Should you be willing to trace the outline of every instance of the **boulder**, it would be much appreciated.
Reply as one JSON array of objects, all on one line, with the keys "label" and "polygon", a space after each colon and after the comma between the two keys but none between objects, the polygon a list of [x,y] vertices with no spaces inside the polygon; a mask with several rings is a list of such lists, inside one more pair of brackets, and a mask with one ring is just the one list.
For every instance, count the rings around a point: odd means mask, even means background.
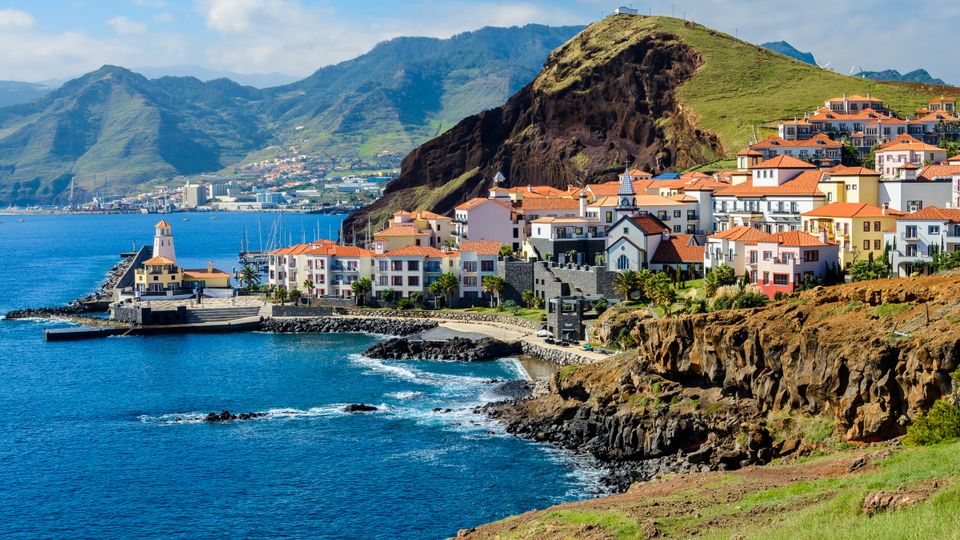
[{"label": "boulder", "polygon": [[351,404],[344,407],[343,411],[348,413],[369,412],[378,411],[378,407],[366,404],[359,403],[361,404]]}]

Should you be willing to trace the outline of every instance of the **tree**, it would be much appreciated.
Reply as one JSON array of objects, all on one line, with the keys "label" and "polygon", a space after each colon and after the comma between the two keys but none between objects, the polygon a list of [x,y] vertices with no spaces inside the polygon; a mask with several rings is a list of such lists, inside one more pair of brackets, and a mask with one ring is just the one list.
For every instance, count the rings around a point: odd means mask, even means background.
[{"label": "tree", "polygon": [[860,281],[886,278],[890,276],[890,270],[886,263],[873,260],[875,259],[872,252],[868,254],[868,259],[854,262],[849,269],[849,274],[853,282]]},{"label": "tree", "polygon": [[656,272],[643,284],[645,295],[658,305],[662,306],[666,309],[675,302],[676,294],[672,282],[669,276],[662,272]]},{"label": "tree", "polygon": [[429,289],[434,295],[441,296],[444,298],[445,305],[449,306],[452,303],[449,297],[458,290],[459,284],[457,278],[453,273],[447,272],[438,276],[437,280],[430,284]]},{"label": "tree", "polygon": [[736,276],[733,268],[726,264],[720,264],[709,271],[704,279],[704,290],[707,298],[713,297],[719,287],[726,285],[730,285],[736,283]]},{"label": "tree", "polygon": [[309,278],[304,280],[303,285],[304,291],[307,293],[308,297],[311,293],[309,292],[314,289],[314,282],[310,279]]},{"label": "tree", "polygon": [[449,250],[451,250],[456,247],[457,244],[455,240],[451,238],[448,238],[443,242],[443,246]]},{"label": "tree", "polygon": [[639,274],[633,270],[628,270],[615,275],[612,284],[614,292],[622,296],[626,302],[633,299],[633,294],[641,287]]},{"label": "tree", "polygon": [[419,291],[414,291],[409,294],[408,298],[412,305],[418,307],[422,306],[424,301],[424,294]]},{"label": "tree", "polygon": [[275,289],[274,294],[274,302],[284,305],[288,297],[288,292],[286,288],[282,286],[280,286]]},{"label": "tree", "polygon": [[289,299],[292,303],[297,304],[301,300],[302,294],[300,290],[296,288],[289,291]]},{"label": "tree", "polygon": [[354,281],[351,285],[351,290],[356,300],[358,305],[364,305],[368,296],[372,290],[373,286],[370,278],[364,277]]},{"label": "tree", "polygon": [[394,289],[390,288],[385,289],[381,290],[380,295],[382,301],[388,303],[393,302],[394,298],[396,297],[396,293]]},{"label": "tree", "polygon": [[499,250],[499,256],[505,259],[513,256],[514,252],[512,248],[509,244],[502,244]]},{"label": "tree", "polygon": [[523,303],[527,305],[528,308],[539,308],[542,304],[542,299],[535,294],[533,290],[526,290],[521,293],[521,299]]},{"label": "tree", "polygon": [[505,286],[505,280],[502,276],[489,275],[482,278],[482,285],[483,291],[491,294],[496,301],[496,305],[500,303],[500,296]]},{"label": "tree", "polygon": [[239,275],[240,282],[244,289],[249,291],[260,285],[261,281],[259,271],[254,266],[247,264],[240,270]]},{"label": "tree", "polygon": [[577,254],[576,250],[569,250],[565,253],[565,257],[566,263],[571,264],[575,262]]}]

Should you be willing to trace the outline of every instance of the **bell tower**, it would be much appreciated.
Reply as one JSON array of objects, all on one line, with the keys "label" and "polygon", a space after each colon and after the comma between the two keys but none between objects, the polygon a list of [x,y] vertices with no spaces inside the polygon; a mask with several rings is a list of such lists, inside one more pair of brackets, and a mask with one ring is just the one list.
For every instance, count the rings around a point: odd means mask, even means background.
[{"label": "bell tower", "polygon": [[153,245],[153,257],[163,257],[172,261],[176,261],[173,236],[171,230],[171,226],[164,220],[162,220],[155,225],[155,235]]},{"label": "bell tower", "polygon": [[633,179],[628,165],[620,179],[620,184],[617,197],[618,199],[617,206],[615,210],[617,217],[630,216],[635,215],[637,210],[636,201],[636,195],[633,183]]}]

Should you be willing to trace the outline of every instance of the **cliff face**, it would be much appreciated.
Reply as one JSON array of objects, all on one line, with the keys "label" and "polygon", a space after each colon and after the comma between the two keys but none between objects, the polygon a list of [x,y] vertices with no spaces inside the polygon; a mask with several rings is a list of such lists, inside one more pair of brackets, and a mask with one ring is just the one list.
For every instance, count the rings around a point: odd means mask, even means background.
[{"label": "cliff face", "polygon": [[902,435],[910,420],[952,389],[951,374],[960,367],[960,276],[888,280],[817,289],[764,308],[718,312],[666,320],[639,319],[631,333],[638,343],[637,350],[599,364],[561,372],[552,382],[551,392],[535,399],[493,406],[493,414],[503,419],[513,433],[590,452],[606,461],[632,463],[633,480],[661,470],[685,470],[701,468],[734,468],[792,452],[802,443],[803,434],[793,428],[805,418],[825,422],[838,436],[851,441],[875,441]]},{"label": "cliff face", "polygon": [[476,196],[485,195],[496,172],[501,171],[512,185],[551,185],[559,188],[577,180],[613,179],[628,158],[634,166],[654,171],[685,167],[708,160],[722,151],[720,141],[712,134],[693,125],[674,97],[678,86],[693,76],[703,61],[694,50],[670,33],[656,32],[640,36],[630,36],[630,18],[615,19],[587,29],[552,54],[538,77],[500,107],[466,118],[450,130],[413,151],[403,160],[401,176],[388,184],[382,199],[351,217],[348,226],[364,227],[368,216],[377,224],[396,209],[428,208],[439,213],[450,212],[455,205]]}]

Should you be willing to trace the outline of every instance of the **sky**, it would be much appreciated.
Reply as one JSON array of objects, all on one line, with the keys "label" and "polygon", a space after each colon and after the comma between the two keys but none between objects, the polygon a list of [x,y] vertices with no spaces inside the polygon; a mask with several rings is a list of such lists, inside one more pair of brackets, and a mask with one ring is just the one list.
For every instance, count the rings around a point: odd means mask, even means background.
[{"label": "sky", "polygon": [[[375,2],[356,0],[47,0],[0,1],[0,80],[41,81],[74,77],[107,64],[135,67],[190,65],[241,73],[281,73],[302,77],[326,65],[353,58],[385,39],[411,35],[445,37],[486,26],[588,24],[613,10],[619,3],[594,0],[463,1],[459,0],[382,0]],[[897,69],[903,72],[922,67],[949,83],[960,84],[960,64],[952,53],[960,11],[958,0],[924,0],[920,2],[877,0],[805,0],[801,2],[774,0],[674,0],[641,2],[626,0],[627,4],[646,13],[684,17],[755,43],[786,40],[802,51],[812,51],[820,63],[846,75],[854,65],[865,70]]]}]

